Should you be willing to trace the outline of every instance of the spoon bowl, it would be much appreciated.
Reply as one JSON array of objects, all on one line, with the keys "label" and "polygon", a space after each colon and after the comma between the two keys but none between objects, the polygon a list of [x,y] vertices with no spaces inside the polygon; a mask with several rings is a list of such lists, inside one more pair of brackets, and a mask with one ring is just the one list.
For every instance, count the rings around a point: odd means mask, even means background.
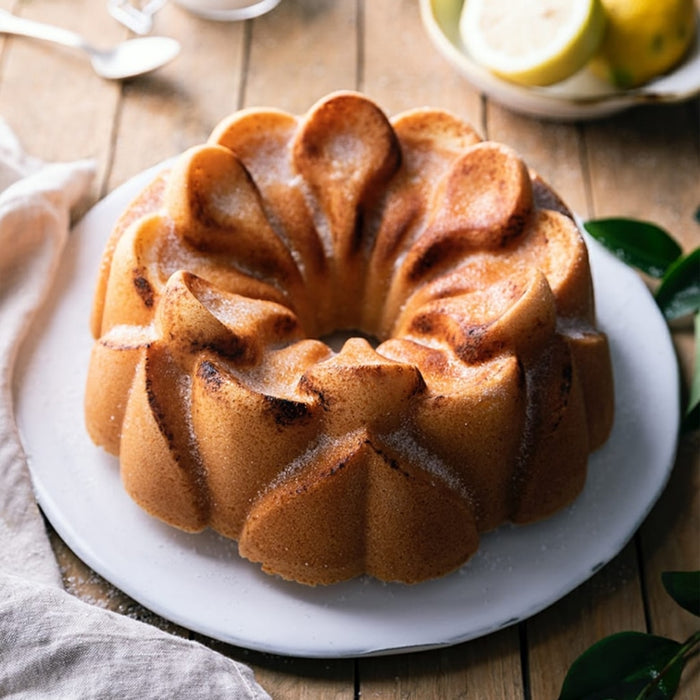
[{"label": "spoon bowl", "polygon": [[174,39],[166,37],[146,37],[127,40],[107,50],[95,50],[89,55],[94,71],[103,78],[115,80],[131,78],[151,72],[161,67],[176,57],[180,50],[180,44]]},{"label": "spoon bowl", "polygon": [[105,79],[116,80],[128,79],[151,72],[167,64],[177,56],[180,50],[180,45],[175,39],[164,37],[146,37],[127,40],[110,49],[99,49],[75,32],[43,23],[21,18],[0,9],[0,33],[16,35],[47,41],[79,50],[87,54],[96,73]]}]

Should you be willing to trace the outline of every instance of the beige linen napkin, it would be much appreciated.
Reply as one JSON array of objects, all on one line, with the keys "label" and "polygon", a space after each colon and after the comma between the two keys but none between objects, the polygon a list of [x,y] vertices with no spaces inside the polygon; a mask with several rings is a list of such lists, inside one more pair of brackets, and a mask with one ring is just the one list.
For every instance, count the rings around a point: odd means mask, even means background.
[{"label": "beige linen napkin", "polygon": [[270,697],[255,682],[251,669],[193,642],[166,633],[148,625],[85,603],[62,590],[61,577],[34,497],[25,458],[14,421],[11,376],[17,350],[34,314],[49,290],[69,231],[70,211],[87,192],[95,172],[91,161],[47,165],[25,154],[7,125],[0,119],[0,698],[219,698],[262,699]]}]

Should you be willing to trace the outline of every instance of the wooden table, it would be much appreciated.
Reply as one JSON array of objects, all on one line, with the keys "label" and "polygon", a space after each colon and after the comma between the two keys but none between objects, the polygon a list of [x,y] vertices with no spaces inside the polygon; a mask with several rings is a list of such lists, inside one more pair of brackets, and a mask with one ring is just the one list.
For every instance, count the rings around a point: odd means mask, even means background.
[{"label": "wooden table", "polygon": [[[141,170],[204,140],[218,120],[243,106],[264,105],[301,113],[324,94],[342,88],[362,90],[391,114],[423,104],[449,109],[471,121],[484,136],[511,144],[554,185],[571,207],[585,217],[619,215],[649,219],[667,227],[687,250],[700,244],[700,227],[693,217],[700,203],[700,140],[698,100],[674,106],[647,107],[591,123],[556,124],[515,115],[475,92],[435,51],[422,30],[416,0],[284,0],[275,11],[251,22],[228,24],[203,21],[170,4],[157,15],[155,32],[176,37],[184,47],[177,60],[154,75],[122,84],[105,82],[92,74],[89,64],[74,54],[21,39],[0,38],[0,110],[29,152],[50,161],[95,157],[99,170],[89,205]],[[82,564],[54,533],[52,539],[69,591],[84,599],[200,641],[253,666],[260,682],[276,698],[528,698],[546,700],[556,697],[568,667],[581,652],[600,637],[621,630],[648,630],[682,641],[696,628],[696,619],[680,610],[661,589],[661,571],[700,568],[699,432],[681,438],[677,462],[666,491],[631,543],[594,577],[553,606],[528,621],[483,638],[450,648],[400,656],[336,660],[309,660],[282,658],[224,645],[180,629],[139,606]],[[105,46],[129,34],[106,13],[106,3],[95,0],[0,0],[0,6],[24,16],[78,29]],[[673,331],[686,389],[691,372],[693,340],[690,324],[679,324]],[[700,698],[700,664],[696,659],[686,674],[681,698]]]}]

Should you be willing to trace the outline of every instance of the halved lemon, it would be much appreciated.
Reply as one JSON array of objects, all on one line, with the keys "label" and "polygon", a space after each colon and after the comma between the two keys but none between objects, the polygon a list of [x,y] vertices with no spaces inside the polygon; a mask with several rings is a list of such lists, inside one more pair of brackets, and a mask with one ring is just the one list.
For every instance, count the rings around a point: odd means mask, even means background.
[{"label": "halved lemon", "polygon": [[460,33],[465,47],[474,60],[504,79],[527,86],[550,85],[570,77],[585,65],[597,50],[603,37],[606,19],[600,0],[465,0],[460,19]]}]

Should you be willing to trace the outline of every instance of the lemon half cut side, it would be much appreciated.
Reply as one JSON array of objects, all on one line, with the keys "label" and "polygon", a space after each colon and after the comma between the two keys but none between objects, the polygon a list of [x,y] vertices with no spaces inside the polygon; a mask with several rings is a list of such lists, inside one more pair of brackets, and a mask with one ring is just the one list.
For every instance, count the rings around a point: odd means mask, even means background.
[{"label": "lemon half cut side", "polygon": [[598,49],[603,37],[606,19],[600,0],[465,0],[460,18],[460,34],[465,47],[475,61],[497,75],[509,81],[529,86],[542,86],[554,84],[571,76],[583,67]]}]

